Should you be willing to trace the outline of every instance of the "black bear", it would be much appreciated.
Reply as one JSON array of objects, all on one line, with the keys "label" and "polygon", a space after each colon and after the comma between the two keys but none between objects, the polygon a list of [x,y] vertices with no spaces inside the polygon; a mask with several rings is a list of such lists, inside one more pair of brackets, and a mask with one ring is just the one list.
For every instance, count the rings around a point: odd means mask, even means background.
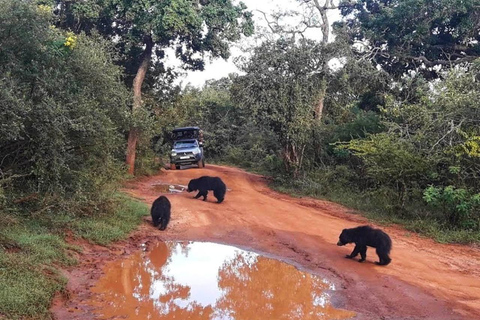
[{"label": "black bear", "polygon": [[366,257],[367,246],[376,248],[376,252],[379,257],[380,261],[375,263],[379,265],[388,265],[391,261],[389,254],[392,246],[392,242],[390,238],[386,233],[379,229],[375,229],[369,226],[359,226],[359,227],[348,229],[343,229],[339,237],[338,246],[342,246],[348,243],[355,243],[355,247],[351,254],[346,256],[346,258],[355,258],[360,252],[361,258],[359,262],[365,261]]},{"label": "black bear", "polygon": [[153,203],[151,209],[151,214],[153,225],[157,228],[160,224],[160,230],[165,230],[169,222],[171,214],[171,206],[170,202],[167,197],[163,196],[159,196]]},{"label": "black bear", "polygon": [[218,203],[221,203],[224,199],[226,191],[226,186],[222,180],[218,177],[202,176],[202,177],[195,179],[190,180],[188,187],[187,192],[191,192],[197,190],[199,191],[197,195],[193,198],[197,199],[201,196],[203,196],[203,201],[206,201],[208,192],[208,190],[213,190],[214,195],[216,198]]}]

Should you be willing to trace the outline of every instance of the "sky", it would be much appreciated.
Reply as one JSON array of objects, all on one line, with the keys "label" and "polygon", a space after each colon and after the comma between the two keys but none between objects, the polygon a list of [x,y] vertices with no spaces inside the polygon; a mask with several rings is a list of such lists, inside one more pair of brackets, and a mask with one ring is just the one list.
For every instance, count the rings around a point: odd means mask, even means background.
[{"label": "sky", "polygon": [[[246,42],[251,44],[251,38],[242,40],[231,48],[231,57],[226,61],[223,59],[214,59],[212,62],[207,59],[204,71],[188,71],[185,76],[179,78],[178,81],[185,85],[189,83],[194,86],[200,87],[204,84],[206,80],[213,79],[219,79],[233,72],[240,73],[234,64],[233,59],[243,54],[239,47],[245,46]],[[275,11],[298,10],[299,6],[295,0],[240,0],[247,5],[248,9],[252,11],[254,15],[255,27],[267,27],[267,25],[262,14],[255,10],[260,10],[267,13],[267,14]],[[329,22],[331,23],[340,18],[339,10],[329,10]],[[315,38],[317,34],[321,34],[319,30],[312,30],[309,37]],[[239,2],[238,0],[234,0],[235,4]]]}]

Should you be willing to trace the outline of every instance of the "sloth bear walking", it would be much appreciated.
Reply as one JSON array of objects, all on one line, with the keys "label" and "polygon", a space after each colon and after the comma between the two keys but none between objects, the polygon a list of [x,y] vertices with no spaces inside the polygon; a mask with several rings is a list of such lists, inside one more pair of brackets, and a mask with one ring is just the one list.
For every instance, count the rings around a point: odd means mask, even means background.
[{"label": "sloth bear walking", "polygon": [[365,261],[366,257],[367,246],[376,248],[376,252],[379,257],[380,261],[375,263],[379,265],[388,265],[391,261],[389,254],[392,246],[392,242],[390,238],[386,233],[379,229],[375,229],[368,226],[361,226],[351,229],[343,229],[339,237],[338,246],[342,246],[348,243],[355,242],[355,247],[351,254],[346,256],[346,258],[355,258],[360,252],[361,258],[359,262]]},{"label": "sloth bear walking", "polygon": [[220,178],[218,177],[202,176],[202,177],[195,179],[190,180],[188,187],[187,192],[191,192],[197,190],[199,191],[197,195],[194,198],[198,199],[201,196],[203,196],[203,201],[206,201],[208,192],[208,190],[213,190],[214,195],[216,198],[218,203],[221,203],[224,199],[226,191],[226,186]]},{"label": "sloth bear walking", "polygon": [[169,222],[171,213],[171,206],[170,202],[167,197],[163,196],[159,196],[153,203],[151,209],[151,214],[153,225],[157,228],[160,224],[160,230],[165,230]]}]

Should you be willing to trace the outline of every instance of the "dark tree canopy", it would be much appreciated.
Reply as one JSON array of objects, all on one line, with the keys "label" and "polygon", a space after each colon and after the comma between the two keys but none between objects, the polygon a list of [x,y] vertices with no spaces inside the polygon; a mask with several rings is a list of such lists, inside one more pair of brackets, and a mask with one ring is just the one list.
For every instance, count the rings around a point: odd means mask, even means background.
[{"label": "dark tree canopy", "polygon": [[253,33],[252,15],[241,1],[237,6],[229,0],[204,0],[200,1],[178,0],[167,0],[163,1],[151,0],[80,0],[54,0],[56,4],[56,12],[59,18],[59,25],[63,28],[77,32],[82,30],[88,33],[96,29],[105,37],[114,41],[123,55],[128,74],[135,74],[141,62],[139,57],[145,50],[145,46],[151,46],[158,60],[164,58],[164,48],[174,48],[176,56],[183,62],[185,68],[202,70],[204,66],[204,53],[209,52],[212,57],[228,58],[230,43],[239,40],[242,34],[247,36]]},{"label": "dark tree canopy", "polygon": [[421,70],[424,75],[428,77],[436,76],[436,72],[431,68],[437,66],[449,66],[464,63],[468,63],[480,56],[480,2],[476,0],[359,0],[355,1],[345,1],[341,7],[341,12],[344,17],[352,42],[360,41],[367,42],[374,58],[384,69],[398,76],[408,70]]},{"label": "dark tree canopy", "polygon": [[82,35],[76,36],[51,27],[51,14],[47,8],[34,6],[29,2],[21,0],[0,0],[0,193],[5,186],[9,193],[46,192],[80,197],[84,200],[98,197],[103,189],[114,180],[114,171],[118,169],[115,157],[122,146],[120,132],[125,123],[123,108],[127,108],[128,92],[121,82],[121,69],[113,64],[106,40]]}]

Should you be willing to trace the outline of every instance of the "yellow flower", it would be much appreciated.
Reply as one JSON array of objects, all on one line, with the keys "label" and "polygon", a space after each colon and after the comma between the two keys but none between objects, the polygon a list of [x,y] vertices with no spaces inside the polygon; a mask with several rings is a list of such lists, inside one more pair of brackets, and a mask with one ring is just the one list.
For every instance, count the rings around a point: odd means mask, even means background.
[{"label": "yellow flower", "polygon": [[47,5],[45,5],[41,4],[37,6],[37,10],[41,13],[46,14],[50,14],[52,11],[52,7],[51,7]]},{"label": "yellow flower", "polygon": [[68,47],[71,51],[76,45],[77,37],[73,32],[67,32],[65,41],[64,46]]}]

